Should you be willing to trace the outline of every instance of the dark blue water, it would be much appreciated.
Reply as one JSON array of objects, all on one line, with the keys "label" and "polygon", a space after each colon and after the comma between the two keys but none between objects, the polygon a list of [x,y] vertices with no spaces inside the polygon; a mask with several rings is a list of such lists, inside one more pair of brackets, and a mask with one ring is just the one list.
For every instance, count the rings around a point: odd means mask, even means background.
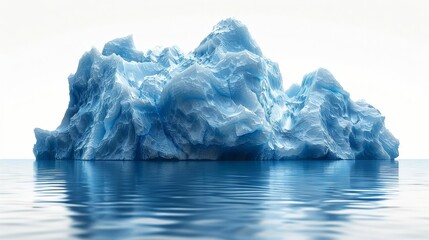
[{"label": "dark blue water", "polygon": [[277,162],[238,161],[122,162],[58,161],[0,160],[0,239],[187,239],[191,238],[208,239],[429,239],[429,160],[380,161],[285,161]]}]

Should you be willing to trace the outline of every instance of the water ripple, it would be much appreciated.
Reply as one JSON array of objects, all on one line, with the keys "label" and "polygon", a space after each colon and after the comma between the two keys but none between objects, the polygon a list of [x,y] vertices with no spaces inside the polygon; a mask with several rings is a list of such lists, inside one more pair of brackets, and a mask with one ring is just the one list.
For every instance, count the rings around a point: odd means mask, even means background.
[{"label": "water ripple", "polygon": [[[426,227],[429,223],[427,212],[420,210],[429,208],[429,179],[422,167],[413,161],[401,162],[401,175],[396,161],[282,161],[265,162],[245,161],[136,162],[40,161],[36,162],[3,160],[0,164],[0,239],[176,239],[188,239],[194,237],[203,239],[378,239],[381,233],[385,239],[424,239],[429,233]],[[429,165],[429,161],[419,163]],[[420,200],[415,204],[415,196]]]}]

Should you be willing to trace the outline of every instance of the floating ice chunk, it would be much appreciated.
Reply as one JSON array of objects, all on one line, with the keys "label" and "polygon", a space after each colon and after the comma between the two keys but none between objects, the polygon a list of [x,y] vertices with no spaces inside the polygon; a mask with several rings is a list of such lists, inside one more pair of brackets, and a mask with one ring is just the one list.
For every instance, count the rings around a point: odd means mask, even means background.
[{"label": "floating ice chunk", "polygon": [[81,59],[76,73],[69,78],[70,102],[61,125],[55,131],[35,130],[37,141],[34,147],[34,153],[37,159],[131,159],[135,160],[156,159],[352,159],[392,159],[398,156],[399,141],[385,128],[384,118],[377,109],[364,102],[353,102],[349,95],[326,69],[320,69],[305,76],[301,85],[292,85],[286,92],[282,87],[282,78],[277,64],[264,57],[260,49],[242,23],[232,18],[220,22],[192,53],[184,55],[175,46],[145,53],[136,50],[131,36],[107,42],[101,54],[94,49],[84,55]]}]

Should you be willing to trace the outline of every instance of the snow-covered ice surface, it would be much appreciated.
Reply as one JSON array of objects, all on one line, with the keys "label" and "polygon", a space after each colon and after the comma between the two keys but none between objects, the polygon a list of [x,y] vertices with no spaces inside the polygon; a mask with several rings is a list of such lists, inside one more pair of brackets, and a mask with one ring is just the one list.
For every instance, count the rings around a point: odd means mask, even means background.
[{"label": "snow-covered ice surface", "polygon": [[184,54],[176,47],[144,52],[136,50],[131,36],[113,40],[105,45],[102,53],[94,49],[84,54],[79,63],[77,72],[69,77],[70,103],[61,124],[54,132],[35,128],[36,142],[34,152],[37,159],[133,159],[137,160],[154,159],[392,159],[398,156],[399,141],[385,128],[384,118],[377,109],[364,102],[354,102],[329,71],[321,68],[305,76],[300,86],[294,85],[287,90],[282,88],[282,78],[277,64],[266,58],[243,24],[232,18],[220,22],[192,53]]}]

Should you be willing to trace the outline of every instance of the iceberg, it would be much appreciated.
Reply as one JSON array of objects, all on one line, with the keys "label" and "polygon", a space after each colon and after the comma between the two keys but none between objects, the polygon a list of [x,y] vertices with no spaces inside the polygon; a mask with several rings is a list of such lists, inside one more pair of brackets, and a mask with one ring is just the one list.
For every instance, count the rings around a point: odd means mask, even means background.
[{"label": "iceberg", "polygon": [[136,50],[131,36],[114,40],[105,44],[101,53],[95,48],[84,54],[80,60],[76,73],[68,77],[70,101],[60,126],[54,132],[35,128],[36,143],[33,150],[37,159],[83,159],[87,160],[104,159],[121,160],[190,159],[250,159],[254,160],[305,159],[395,159],[398,155],[399,141],[386,129],[383,116],[376,108],[362,101],[354,102],[329,71],[325,69],[319,69],[305,76],[301,85],[293,85],[284,91],[278,65],[264,56],[245,25],[233,18],[220,21],[195,50],[187,54],[182,53],[177,47],[170,47],[143,52]]}]

